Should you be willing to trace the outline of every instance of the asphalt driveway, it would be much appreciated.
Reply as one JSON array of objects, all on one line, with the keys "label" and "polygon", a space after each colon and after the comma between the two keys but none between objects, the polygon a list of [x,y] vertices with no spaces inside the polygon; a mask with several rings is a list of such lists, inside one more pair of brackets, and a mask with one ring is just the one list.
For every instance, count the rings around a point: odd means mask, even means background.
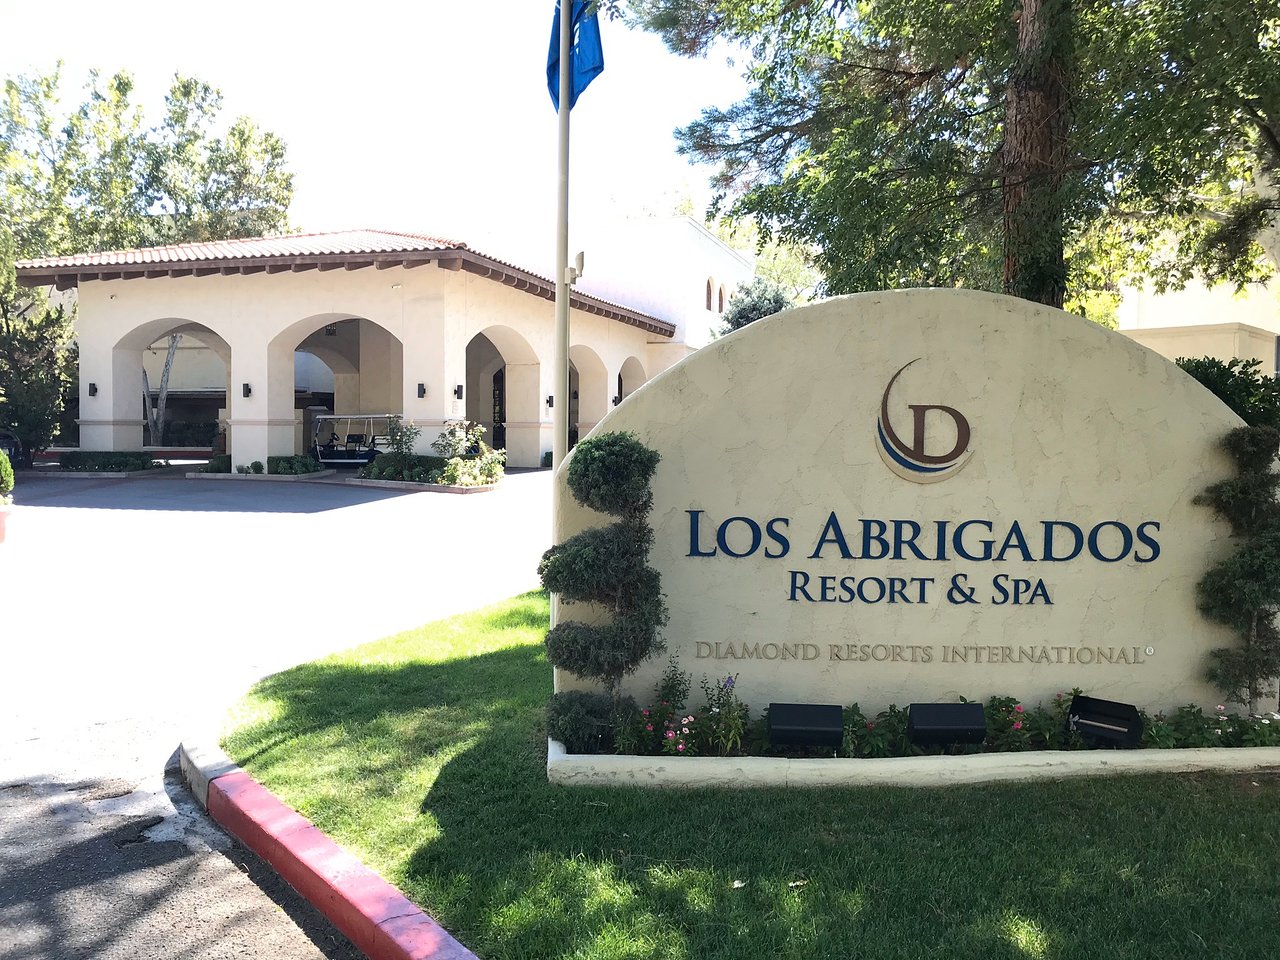
[{"label": "asphalt driveway", "polygon": [[[92,915],[68,919],[62,906],[30,897],[13,905],[19,872],[46,861],[61,875],[77,861],[49,858],[59,842],[83,844],[124,836],[114,850],[156,860],[129,875],[154,884],[152,920],[172,911],[173,898],[207,887],[210,869],[226,883],[239,882],[250,903],[208,922],[190,945],[155,948],[170,956],[217,957],[237,934],[235,916],[247,924],[262,918],[296,929],[288,913],[226,862],[234,857],[163,774],[181,736],[215,729],[225,708],[255,679],[293,664],[537,587],[536,562],[550,541],[550,473],[507,476],[496,492],[464,496],[397,492],[332,484],[184,480],[174,475],[114,480],[20,476],[6,541],[0,548],[0,827],[0,927],[57,915],[65,930],[32,929],[11,949],[0,944],[0,957],[54,957],[74,943],[96,943]],[[308,933],[301,955],[339,956],[321,934]],[[100,856],[75,891],[104,890]],[[148,844],[182,844],[182,851],[157,856]],[[130,929],[147,930],[146,910]],[[46,831],[28,829],[31,820],[51,825]],[[138,957],[154,948],[139,940]],[[177,854],[214,858],[188,862]]]}]

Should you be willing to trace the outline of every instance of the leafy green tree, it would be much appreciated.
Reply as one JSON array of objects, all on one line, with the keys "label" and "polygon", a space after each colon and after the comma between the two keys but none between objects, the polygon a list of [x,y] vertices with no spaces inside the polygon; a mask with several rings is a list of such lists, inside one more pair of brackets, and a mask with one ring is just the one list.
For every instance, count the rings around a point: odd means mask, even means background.
[{"label": "leafy green tree", "polygon": [[156,127],[146,127],[141,109],[132,103],[133,82],[128,74],[90,74],[83,101],[66,115],[60,109],[61,75],[49,74],[7,78],[0,101],[0,423],[14,427],[30,454],[50,444],[74,376],[71,340],[75,308],[70,300],[19,288],[14,273],[15,260],[170,242],[200,241],[254,235],[286,228],[293,176],[285,168],[285,144],[246,118],[237,119],[223,136],[215,136],[223,100],[217,90],[202,81],[176,76],[166,99],[164,117]]},{"label": "leafy green tree", "polygon": [[716,0],[630,0],[628,14],[679,52],[698,56],[721,38],[745,48],[753,89],[745,100],[726,108],[711,108],[677,133],[681,153],[717,167],[712,183],[720,190],[719,210],[756,220],[765,233],[813,248],[832,293],[915,285],[966,286],[1007,292],[1055,305],[1092,302],[1128,275],[1145,274],[1160,289],[1179,286],[1195,275],[1242,284],[1264,278],[1275,266],[1280,158],[1280,23],[1272,0],[979,0],[945,5],[923,0]]},{"label": "leafy green tree", "polygon": [[1227,362],[1207,356],[1199,359],[1177,358],[1176,364],[1213,393],[1250,426],[1264,426],[1280,429],[1280,380],[1261,373],[1259,360],[1234,358]]},{"label": "leafy green tree", "polygon": [[794,305],[795,301],[786,291],[776,284],[761,277],[757,277],[748,284],[741,284],[731,296],[723,317],[723,333],[728,333],[739,329],[757,320],[777,313]]}]

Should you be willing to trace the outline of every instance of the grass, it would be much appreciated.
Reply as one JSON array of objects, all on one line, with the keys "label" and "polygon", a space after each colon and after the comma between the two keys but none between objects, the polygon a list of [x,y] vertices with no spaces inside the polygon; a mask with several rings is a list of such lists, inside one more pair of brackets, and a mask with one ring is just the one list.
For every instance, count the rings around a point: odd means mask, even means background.
[{"label": "grass", "polygon": [[270,677],[256,686],[235,711],[224,746],[246,769],[402,889],[482,957],[545,960],[848,958],[1249,958],[1272,956],[1280,933],[1279,782],[1265,777],[1167,776],[940,789],[659,791],[552,787],[547,783],[541,711],[551,687],[541,641],[547,618],[546,596],[529,594],[484,611],[446,620]]}]

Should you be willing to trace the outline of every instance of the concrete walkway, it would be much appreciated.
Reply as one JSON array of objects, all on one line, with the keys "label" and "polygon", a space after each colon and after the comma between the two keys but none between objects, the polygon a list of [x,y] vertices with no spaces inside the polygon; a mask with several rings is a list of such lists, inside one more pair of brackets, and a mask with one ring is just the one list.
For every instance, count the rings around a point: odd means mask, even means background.
[{"label": "concrete walkway", "polygon": [[[497,491],[477,496],[409,495],[329,484],[229,484],[161,476],[126,480],[77,480],[20,475],[6,541],[0,548],[4,667],[0,679],[0,928],[22,930],[23,938],[0,943],[0,958],[56,957],[68,943],[93,943],[94,909],[68,913],[68,886],[86,893],[83,904],[131,905],[174,934],[164,911],[184,887],[193,893],[211,886],[207,870],[232,869],[257,905],[236,907],[234,918],[268,917],[292,929],[312,956],[341,956],[324,933],[308,936],[268,897],[244,879],[233,853],[217,850],[224,840],[163,776],[181,735],[217,727],[223,711],[257,678],[293,664],[535,588],[537,560],[549,542],[550,474],[543,472],[508,477]],[[213,918],[189,924],[194,939],[154,955],[214,957],[234,934],[237,919],[218,920],[200,895],[186,908],[186,916]],[[113,881],[133,858],[165,860],[128,869],[129,877],[150,878],[159,893],[151,899]],[[135,956],[148,956],[144,919],[122,925],[119,935],[139,938]],[[43,886],[27,882],[40,863],[67,879]],[[43,833],[30,827],[35,821],[73,825]],[[283,947],[250,954],[292,957]],[[199,861],[175,867],[188,852]],[[56,930],[39,918],[60,917]]]}]

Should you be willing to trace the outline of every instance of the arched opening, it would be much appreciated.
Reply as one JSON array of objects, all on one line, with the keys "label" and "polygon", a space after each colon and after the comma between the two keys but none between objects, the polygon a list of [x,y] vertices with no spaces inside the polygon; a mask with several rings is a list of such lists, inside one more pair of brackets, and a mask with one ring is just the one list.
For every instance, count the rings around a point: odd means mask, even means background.
[{"label": "arched opening", "polygon": [[712,278],[708,278],[706,282],[705,295],[705,306],[706,310],[711,311],[713,308],[713,282]]},{"label": "arched opening", "polygon": [[603,361],[595,351],[584,345],[578,344],[570,347],[570,392],[571,400],[569,426],[571,443],[584,436],[604,417],[608,410],[610,396],[607,370]]},{"label": "arched opening", "polygon": [[640,361],[632,355],[623,364],[618,376],[618,397],[620,402],[644,384],[648,378]]},{"label": "arched opening", "polygon": [[[82,389],[94,391],[87,408],[110,409],[110,440],[105,448],[118,450],[165,446],[187,448],[222,447],[218,436],[226,421],[231,362],[231,347],[222,335],[205,324],[173,317],[144,322],[119,339],[112,349],[112,370],[104,377],[102,371],[81,370]],[[104,448],[103,441],[87,436],[81,442],[87,449]]]},{"label": "arched opening", "polygon": [[287,327],[268,346],[267,422],[270,453],[302,453],[310,448],[316,414],[377,415],[403,414],[403,347],[399,338],[373,319],[346,313],[328,313],[310,316]]},{"label": "arched opening", "polygon": [[718,298],[718,313],[724,313],[726,305],[726,289],[723,284],[719,287]]},{"label": "arched opening", "polygon": [[533,349],[526,339],[510,327],[494,325],[476,334],[466,346],[465,417],[485,427],[487,442],[496,449],[507,449],[509,466],[537,467],[541,458],[542,398],[540,392],[540,365]]}]

